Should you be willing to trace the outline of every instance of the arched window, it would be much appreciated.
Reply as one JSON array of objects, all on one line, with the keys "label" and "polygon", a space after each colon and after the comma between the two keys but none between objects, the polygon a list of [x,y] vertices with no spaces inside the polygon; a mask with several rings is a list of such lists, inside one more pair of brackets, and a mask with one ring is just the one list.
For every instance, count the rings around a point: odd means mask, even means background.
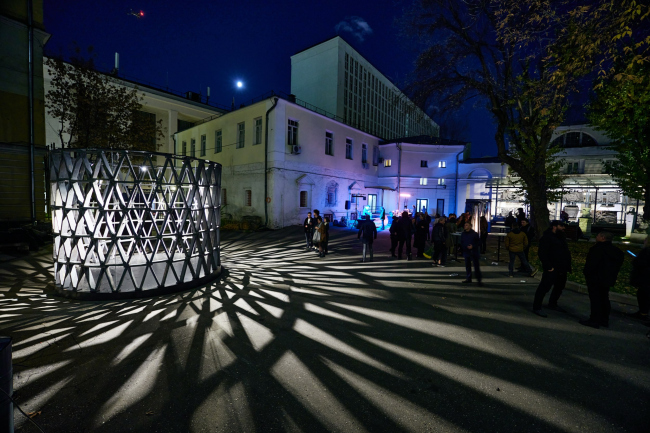
[{"label": "arched window", "polygon": [[331,206],[332,206],[336,205],[337,201],[338,185],[335,181],[331,181],[327,184],[326,189],[326,205]]},{"label": "arched window", "polygon": [[598,144],[596,140],[591,136],[583,132],[566,132],[556,138],[551,144],[553,146],[558,146],[568,148],[597,146]]}]

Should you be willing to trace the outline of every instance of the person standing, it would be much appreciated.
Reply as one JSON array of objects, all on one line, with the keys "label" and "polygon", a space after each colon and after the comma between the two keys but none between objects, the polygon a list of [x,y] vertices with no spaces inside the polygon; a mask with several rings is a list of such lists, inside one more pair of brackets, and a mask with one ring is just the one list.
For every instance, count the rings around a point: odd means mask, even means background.
[{"label": "person standing", "polygon": [[553,310],[562,311],[557,303],[566,285],[567,278],[567,274],[572,272],[571,254],[564,233],[565,226],[563,222],[555,220],[545,232],[539,242],[538,253],[542,265],[543,275],[536,291],[533,306],[533,312],[540,317],[547,317],[547,315],[542,309],[542,303],[546,294],[553,288],[547,308]]},{"label": "person standing", "polygon": [[590,302],[591,310],[589,319],[579,321],[580,324],[598,329],[601,326],[608,327],[611,308],[611,304],[609,298],[609,289],[616,284],[617,277],[624,260],[624,253],[612,244],[613,234],[606,231],[601,231],[596,237],[596,244],[589,249],[583,271],[586,280]]},{"label": "person standing", "polygon": [[323,222],[324,232],[323,230],[324,237],[321,241],[322,250],[321,253],[321,257],[323,257],[328,254],[329,231],[330,226],[328,217],[325,217]]},{"label": "person standing", "polygon": [[428,225],[424,214],[419,214],[420,216],[415,225],[414,244],[413,246],[417,249],[417,258],[424,258],[424,252],[426,248],[426,242],[428,235]]},{"label": "person standing", "polygon": [[488,227],[488,222],[485,216],[483,216],[485,215],[481,216],[479,221],[480,225],[480,230],[481,250],[481,254],[485,254],[486,252],[487,247]]},{"label": "person standing", "polygon": [[650,299],[650,236],[644,240],[644,247],[636,257],[632,260],[632,271],[630,277],[630,284],[637,289],[637,298],[639,310],[635,313],[628,315],[645,321],[649,321]]},{"label": "person standing", "polygon": [[393,214],[393,218],[389,229],[391,245],[390,249],[391,253],[391,257],[396,258],[395,250],[396,250],[398,244],[398,240],[399,236],[398,237],[399,217]]},{"label": "person standing", "polygon": [[520,230],[519,224],[515,222],[512,227],[512,230],[506,235],[505,242],[505,246],[509,253],[509,277],[514,277],[514,268],[515,258],[518,257],[521,262],[523,269],[530,274],[530,277],[534,277],[538,270],[532,268],[532,267],[527,260],[524,254],[524,250],[528,245],[528,239],[525,233]]},{"label": "person standing", "polygon": [[[319,221],[320,215],[320,213],[318,209],[313,209],[313,225],[312,234],[314,234],[317,226],[322,220]],[[314,245],[313,248],[315,251],[319,251],[318,245]]]},{"label": "person standing", "polygon": [[466,280],[462,281],[462,283],[472,283],[472,263],[474,266],[474,270],[479,286],[483,286],[482,279],[482,274],[480,268],[480,240],[479,236],[471,227],[471,223],[465,222],[464,229],[461,235],[461,247],[464,259],[465,259],[466,275]]},{"label": "person standing", "polygon": [[[535,235],[535,230],[530,224],[528,219],[524,218],[521,222],[521,231],[526,234],[528,242],[524,249],[524,255],[527,261],[530,263],[529,258],[529,252],[532,241],[533,242]],[[520,271],[523,267],[519,269]]]},{"label": "person standing", "polygon": [[358,239],[361,239],[363,246],[363,255],[361,261],[362,262],[366,261],[367,254],[369,251],[370,261],[374,260],[373,259],[373,243],[377,236],[377,231],[374,222],[370,221],[370,216],[366,214],[363,221],[361,221],[358,234]]},{"label": "person standing", "polygon": [[308,250],[313,247],[313,239],[314,221],[311,216],[311,212],[308,212],[307,216],[305,219],[303,224],[304,228],[306,243],[306,249]]},{"label": "person standing", "polygon": [[317,241],[318,255],[320,257],[325,257],[325,250],[327,242],[327,236],[328,230],[326,224],[321,216],[318,216],[317,221],[317,226],[315,230],[317,233],[318,243]]},{"label": "person standing", "polygon": [[512,226],[513,223],[516,222],[516,218],[513,215],[512,211],[510,211],[507,216],[504,223],[506,228],[506,232],[508,232],[511,230]]},{"label": "person standing", "polygon": [[434,226],[432,232],[432,239],[434,247],[433,261],[432,265],[435,266],[446,267],[446,256],[447,250],[446,246],[447,236],[447,230],[445,226],[446,222],[446,217],[440,217],[437,222]]},{"label": "person standing", "polygon": [[429,240],[430,238],[429,227],[431,226],[432,218],[427,211],[426,208],[423,208],[423,211],[424,217],[426,220],[426,239]]},{"label": "person standing", "polygon": [[450,256],[455,253],[455,245],[456,247],[455,236],[452,234],[457,232],[456,220],[454,214],[450,214],[450,216],[445,225],[447,232],[446,242],[446,246],[448,250],[447,252],[448,256]]},{"label": "person standing", "polygon": [[381,216],[381,225],[382,223],[381,229],[384,230],[385,226],[385,220],[386,216],[385,212],[385,208],[382,207]]},{"label": "person standing", "polygon": [[411,239],[413,231],[413,225],[410,217],[408,212],[404,211],[401,217],[398,222],[397,232],[399,245],[398,246],[398,259],[402,259],[402,253],[404,244],[406,244],[406,250],[407,260],[412,260],[411,249]]}]

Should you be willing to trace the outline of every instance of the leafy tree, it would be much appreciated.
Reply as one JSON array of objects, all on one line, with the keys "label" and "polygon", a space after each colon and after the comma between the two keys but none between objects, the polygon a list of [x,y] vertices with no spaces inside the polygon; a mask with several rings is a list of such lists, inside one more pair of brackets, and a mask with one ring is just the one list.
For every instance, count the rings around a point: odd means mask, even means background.
[{"label": "leafy tree", "polygon": [[[561,27],[555,16],[550,16],[534,7],[521,7],[521,3],[534,3],[526,1],[506,1],[466,0],[462,1],[420,0],[417,6],[406,16],[408,28],[415,32],[423,46],[416,62],[415,77],[410,89],[419,103],[435,102],[453,111],[470,99],[481,100],[493,117],[496,127],[495,139],[499,158],[518,176],[539,233],[543,232],[549,225],[548,202],[556,198],[552,191],[561,185],[559,170],[563,163],[559,155],[561,148],[549,146],[554,129],[562,123],[571,95],[577,88],[577,74],[557,76],[547,64],[562,38]],[[535,44],[521,43],[533,34],[546,35]]]},{"label": "leafy tree", "polygon": [[595,98],[589,105],[588,118],[591,124],[608,135],[612,139],[611,148],[619,153],[616,161],[604,163],[606,170],[618,184],[627,196],[644,201],[643,216],[645,221],[650,221],[650,114],[647,109],[650,105],[650,67],[643,65],[626,70],[639,79],[624,79],[617,74],[601,82]]},{"label": "leafy tree", "polygon": [[[163,138],[162,121],[157,122],[141,110],[144,94],[139,94],[137,88],[131,88],[118,84],[113,77],[95,71],[93,56],[85,60],[77,47],[76,54],[69,63],[59,58],[50,58],[45,62],[52,77],[51,86],[46,98],[46,108],[49,114],[59,121],[58,135],[61,147],[86,148],[104,148],[155,151],[162,144],[159,140]],[[91,47],[88,53],[92,54]]]}]

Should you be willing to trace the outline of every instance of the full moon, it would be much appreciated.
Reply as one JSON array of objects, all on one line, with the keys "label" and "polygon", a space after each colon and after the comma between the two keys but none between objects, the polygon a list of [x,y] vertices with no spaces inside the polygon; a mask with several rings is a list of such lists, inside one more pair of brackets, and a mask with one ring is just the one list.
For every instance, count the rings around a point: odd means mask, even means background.
[{"label": "full moon", "polygon": [[238,88],[242,88],[243,87],[243,83],[241,81],[237,81],[236,85],[237,85]]}]

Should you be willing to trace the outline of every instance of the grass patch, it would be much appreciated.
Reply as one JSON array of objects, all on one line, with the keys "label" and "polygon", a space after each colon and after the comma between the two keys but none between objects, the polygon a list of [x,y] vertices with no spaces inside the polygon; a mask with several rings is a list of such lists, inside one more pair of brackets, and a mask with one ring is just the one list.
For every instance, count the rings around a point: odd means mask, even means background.
[{"label": "grass patch", "polygon": [[[611,291],[625,294],[636,295],[637,289],[629,284],[633,258],[625,251],[629,250],[637,254],[641,251],[642,246],[635,244],[612,244],[625,252],[625,259],[622,267],[618,275],[617,281],[615,286],[611,288]],[[568,274],[568,280],[581,284],[586,285],[585,277],[583,271],[588,251],[595,244],[592,242],[576,241],[568,241],[569,248],[571,252],[573,273]],[[533,244],[530,249],[529,257],[532,265],[541,271],[542,269],[538,256],[538,244]]]}]

